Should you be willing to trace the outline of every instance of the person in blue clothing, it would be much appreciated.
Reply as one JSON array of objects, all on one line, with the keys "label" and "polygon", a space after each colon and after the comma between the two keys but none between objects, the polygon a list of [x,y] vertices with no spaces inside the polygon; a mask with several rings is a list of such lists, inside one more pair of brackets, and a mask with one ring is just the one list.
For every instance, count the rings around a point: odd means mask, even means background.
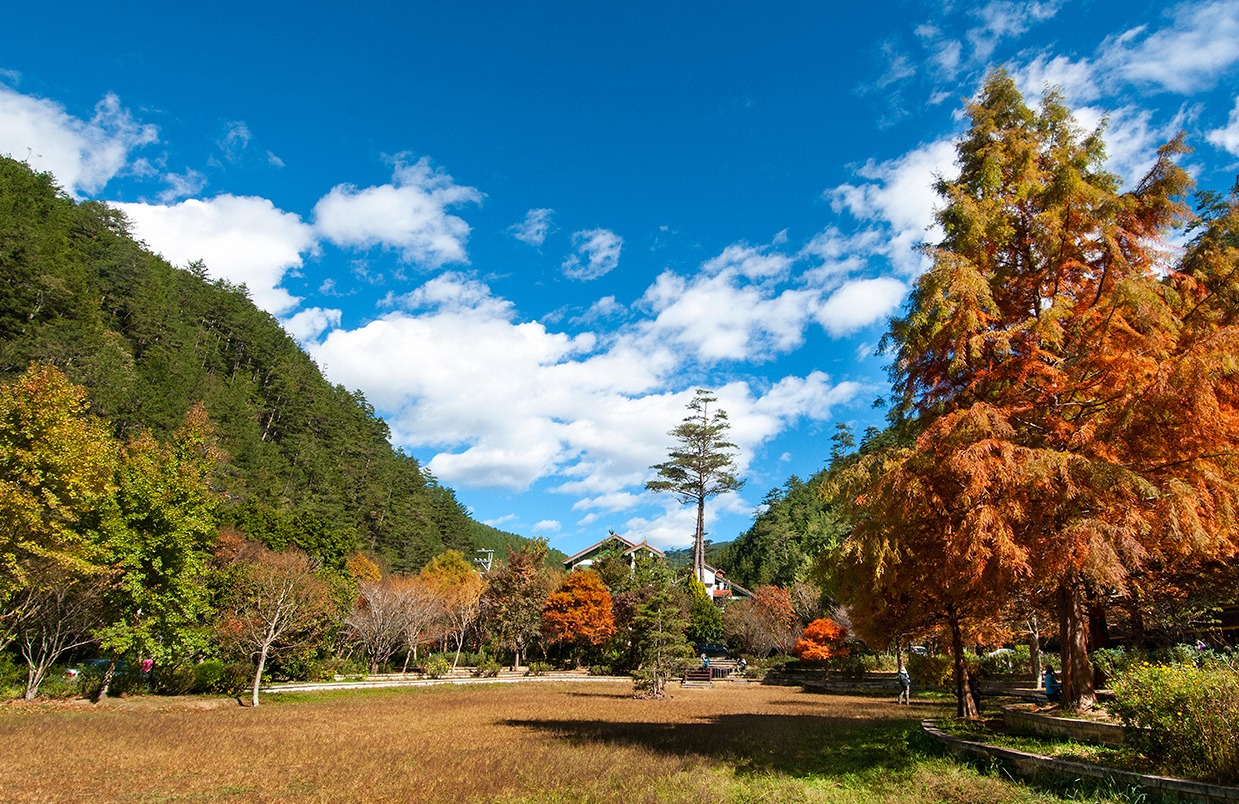
[{"label": "person in blue clothing", "polygon": [[898,703],[910,705],[910,698],[911,680],[906,666],[900,668],[898,675],[898,681],[900,688]]},{"label": "person in blue clothing", "polygon": [[1044,681],[1045,693],[1048,700],[1056,702],[1061,700],[1061,684],[1056,677],[1055,672],[1052,666],[1047,666],[1044,675]]}]

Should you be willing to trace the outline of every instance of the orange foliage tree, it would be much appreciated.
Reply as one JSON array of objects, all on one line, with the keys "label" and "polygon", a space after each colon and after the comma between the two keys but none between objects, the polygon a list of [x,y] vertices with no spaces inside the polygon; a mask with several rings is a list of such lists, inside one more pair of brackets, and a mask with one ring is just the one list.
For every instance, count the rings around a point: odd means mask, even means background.
[{"label": "orange foliage tree", "polygon": [[580,648],[602,644],[614,634],[615,628],[611,595],[598,573],[592,570],[575,570],[564,577],[558,587],[547,599],[542,616],[542,635],[549,642],[575,645],[578,660]]},{"label": "orange foliage tree", "polygon": [[999,71],[988,78],[978,100],[966,107],[972,126],[957,147],[960,176],[936,185],[945,205],[935,214],[946,237],[925,251],[934,264],[917,282],[903,317],[893,321],[885,345],[893,353],[894,415],[920,433],[914,449],[868,461],[875,480],[856,500],[862,512],[934,504],[910,517],[940,530],[923,529],[906,545],[906,515],[866,517],[856,536],[874,576],[909,560],[940,559],[962,589],[1003,597],[1016,588],[1008,579],[1058,590],[1065,703],[1088,707],[1094,700],[1088,659],[1086,596],[1100,587],[1118,588],[1153,555],[1232,555],[1239,498],[1236,458],[1239,453],[1239,355],[1234,202],[1219,205],[1179,262],[1164,243],[1188,214],[1182,199],[1191,182],[1172,159],[1186,149],[1177,139],[1164,147],[1150,172],[1128,192],[1106,168],[1101,132],[1083,135],[1058,96],[1048,92],[1038,111],[1029,110],[1011,78]]},{"label": "orange foliage tree", "polygon": [[843,644],[848,632],[830,618],[820,618],[813,621],[805,628],[801,638],[797,642],[794,648],[795,654],[803,661],[825,661],[831,658],[847,656],[849,651]]}]

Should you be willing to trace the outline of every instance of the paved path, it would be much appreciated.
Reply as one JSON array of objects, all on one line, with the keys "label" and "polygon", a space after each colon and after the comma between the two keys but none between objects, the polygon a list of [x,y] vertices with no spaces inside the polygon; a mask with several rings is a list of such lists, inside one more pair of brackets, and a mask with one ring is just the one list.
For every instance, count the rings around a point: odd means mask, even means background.
[{"label": "paved path", "polygon": [[632,679],[626,676],[599,676],[568,672],[564,673],[550,673],[539,676],[528,676],[514,673],[490,678],[466,676],[450,676],[436,679],[396,675],[392,676],[381,676],[364,679],[323,682],[285,683],[266,685],[259,688],[261,693],[271,693],[381,688],[396,687],[419,687],[440,685],[495,684],[527,682],[589,682],[630,683]]}]

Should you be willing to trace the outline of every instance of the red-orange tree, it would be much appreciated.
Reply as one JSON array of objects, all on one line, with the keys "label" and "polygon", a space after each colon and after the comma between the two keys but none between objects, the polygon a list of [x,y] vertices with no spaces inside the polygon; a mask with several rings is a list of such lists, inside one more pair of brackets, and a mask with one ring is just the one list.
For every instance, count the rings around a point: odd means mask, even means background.
[{"label": "red-orange tree", "polygon": [[[905,459],[890,471],[907,475],[901,483],[876,482],[862,502],[862,510],[888,511],[903,501],[883,497],[918,485],[934,488],[943,538],[930,553],[995,597],[1012,588],[983,580],[1013,574],[1058,589],[1065,700],[1074,706],[1092,703],[1084,602],[1089,587],[1121,585],[1151,555],[1232,554],[1239,495],[1235,482],[1239,437],[1234,204],[1215,216],[1181,262],[1175,263],[1164,240],[1188,213],[1181,200],[1191,183],[1172,158],[1185,149],[1177,140],[1164,147],[1150,173],[1128,192],[1105,168],[1101,134],[1083,135],[1056,95],[1049,93],[1036,113],[1028,108],[1008,75],[990,75],[978,100],[967,107],[972,127],[958,145],[959,179],[940,181],[942,242],[926,249],[934,265],[918,282],[903,317],[893,321],[888,337],[897,416],[916,423],[921,433],[914,452],[937,460]],[[899,523],[874,516],[858,530],[877,555],[900,543]]]},{"label": "red-orange tree", "polygon": [[806,628],[794,648],[795,654],[803,661],[825,661],[831,658],[846,656],[849,648],[842,646],[848,632],[830,618],[820,618],[811,622]]},{"label": "red-orange tree", "polygon": [[598,573],[592,570],[575,570],[564,577],[558,587],[547,599],[542,616],[542,635],[549,642],[574,645],[579,659],[579,652],[583,647],[600,645],[614,634],[615,629],[611,595]]}]

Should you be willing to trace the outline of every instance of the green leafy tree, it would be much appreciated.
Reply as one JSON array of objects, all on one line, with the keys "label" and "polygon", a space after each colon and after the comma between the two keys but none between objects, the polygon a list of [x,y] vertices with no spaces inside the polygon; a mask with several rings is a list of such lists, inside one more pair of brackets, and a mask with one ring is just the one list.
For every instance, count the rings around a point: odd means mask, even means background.
[{"label": "green leafy tree", "polygon": [[723,614],[715,604],[706,588],[696,577],[690,576],[687,581],[690,602],[688,611],[689,619],[686,636],[691,643],[717,642],[723,638]]},{"label": "green leafy tree", "polygon": [[[113,655],[113,669],[117,657],[130,652],[169,665],[206,648],[209,641],[208,617],[211,611],[208,566],[218,533],[215,515],[218,499],[210,484],[221,460],[213,429],[204,409],[198,406],[191,410],[183,425],[164,446],[147,433],[131,441],[125,448],[113,505],[103,520],[104,548],[112,573],[105,610],[106,624],[96,632],[102,648]],[[111,672],[110,667],[101,694],[106,694]]]},{"label": "green leafy tree", "polygon": [[667,682],[692,661],[695,651],[685,635],[689,624],[684,596],[676,587],[669,567],[663,562],[654,562],[648,568],[641,602],[637,605],[630,636],[638,659],[638,666],[634,674],[634,689],[651,697],[663,698]]},{"label": "green leafy tree", "polygon": [[712,410],[710,405],[718,400],[705,390],[699,388],[688,405],[689,415],[668,433],[677,443],[669,452],[669,461],[650,467],[657,470],[659,479],[646,482],[647,490],[671,492],[684,505],[695,504],[697,511],[693,564],[694,575],[704,583],[705,552],[704,541],[705,503],[710,498],[723,493],[738,491],[745,483],[735,476],[736,468],[732,451],[737,447],[726,439],[729,424],[726,412],[721,409]]}]

